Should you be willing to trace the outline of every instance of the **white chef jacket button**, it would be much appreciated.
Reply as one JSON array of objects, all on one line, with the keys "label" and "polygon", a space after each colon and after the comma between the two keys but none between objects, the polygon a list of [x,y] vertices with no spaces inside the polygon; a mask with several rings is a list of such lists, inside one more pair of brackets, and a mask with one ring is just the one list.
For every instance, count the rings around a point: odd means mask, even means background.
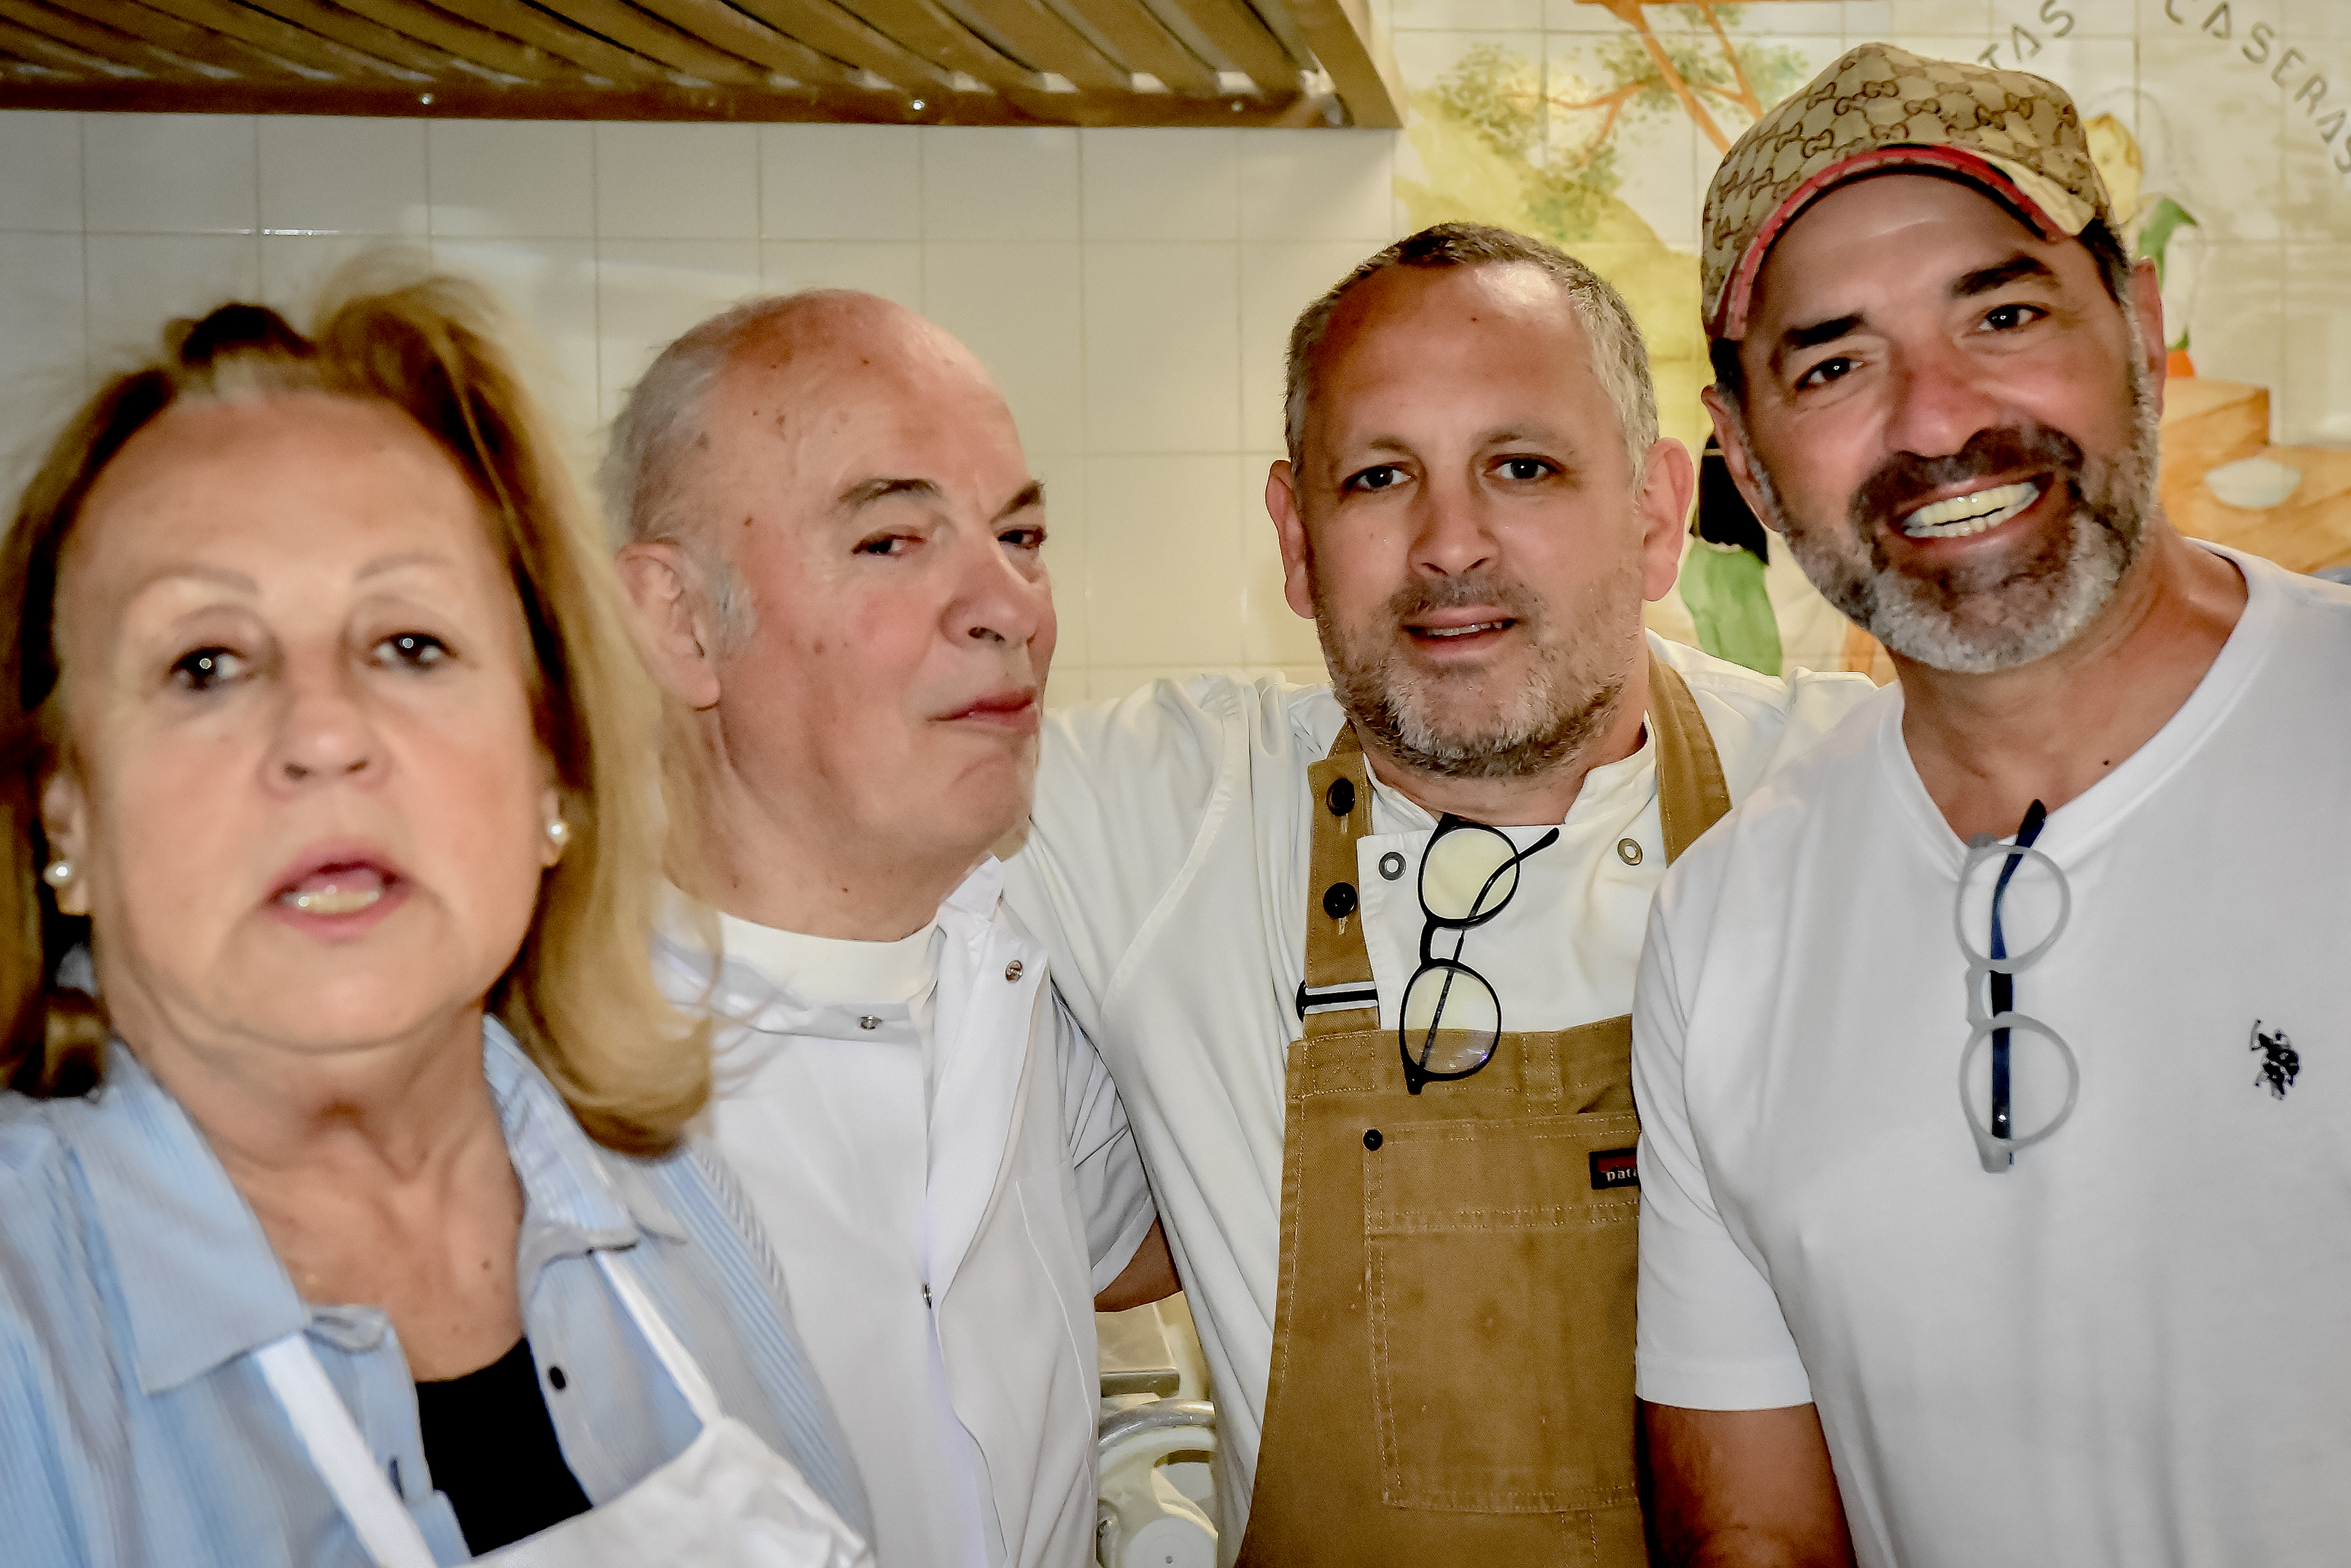
[{"label": "white chef jacket button", "polygon": [[861,1016],[858,1020],[859,1026],[862,1030],[877,1030],[882,1020],[878,1017],[871,1016]]},{"label": "white chef jacket button", "polygon": [[1630,838],[1620,839],[1615,851],[1626,865],[1639,865],[1643,858],[1642,847],[1636,840]]},{"label": "white chef jacket button", "polygon": [[1023,972],[1023,965],[1020,960],[1015,959],[1008,963],[1005,970],[1005,977],[1008,982],[1017,982]]}]

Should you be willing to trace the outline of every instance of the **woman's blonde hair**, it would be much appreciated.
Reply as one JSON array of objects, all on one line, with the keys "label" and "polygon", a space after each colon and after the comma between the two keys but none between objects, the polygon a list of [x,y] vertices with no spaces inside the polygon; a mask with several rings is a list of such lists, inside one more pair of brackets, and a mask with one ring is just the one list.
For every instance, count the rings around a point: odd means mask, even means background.
[{"label": "woman's blonde hair", "polygon": [[85,1093],[101,1076],[107,1028],[101,1001],[59,978],[59,964],[90,936],[88,920],[62,915],[41,875],[48,852],[38,812],[42,783],[69,759],[53,620],[58,565],[91,485],[128,442],[178,401],[308,392],[392,404],[410,416],[470,481],[524,613],[533,659],[527,676],[538,741],[552,762],[570,832],[563,858],[545,877],[528,935],[486,1002],[561,1092],[590,1134],[610,1148],[642,1154],[669,1146],[709,1094],[708,1025],[683,1019],[658,992],[650,964],[662,837],[656,781],[657,703],[631,642],[611,572],[541,413],[515,370],[489,298],[475,286],[443,276],[357,292],[346,286],[307,338],[267,307],[234,303],[166,329],[162,358],[110,381],[65,426],[25,492],[0,555],[0,809],[7,836],[0,868],[0,1081],[34,1097]]}]

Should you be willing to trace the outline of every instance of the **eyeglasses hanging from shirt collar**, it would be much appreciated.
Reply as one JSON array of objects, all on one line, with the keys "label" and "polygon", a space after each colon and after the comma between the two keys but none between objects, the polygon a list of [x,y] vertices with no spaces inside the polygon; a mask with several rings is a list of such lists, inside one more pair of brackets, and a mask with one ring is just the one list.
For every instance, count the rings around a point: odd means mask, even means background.
[{"label": "eyeglasses hanging from shirt collar", "polygon": [[[2037,799],[2031,804],[2011,844],[1982,833],[1970,839],[1954,905],[1955,930],[1966,959],[1970,1036],[1959,1062],[1959,1083],[1962,1105],[1985,1172],[1998,1175],[2011,1169],[2016,1152],[2051,1137],[2074,1113],[2081,1082],[2077,1060],[2067,1042],[2049,1025],[2014,1009],[2015,976],[2047,955],[2070,918],[2070,888],[2057,862],[2032,846],[2047,818],[2045,808]],[[1989,880],[1989,946],[1980,953],[1970,938],[1970,904]],[[1976,1082],[1975,1066],[1989,1046],[1984,1081]],[[2060,1078],[2064,1085],[2062,1103],[2049,1108]],[[2030,1064],[2020,1091],[2019,1057]],[[2020,936],[2026,939],[2022,952],[2009,951]],[[2028,1102],[2020,1118],[2019,1097]],[[2032,1131],[2017,1132],[2019,1119]],[[1989,1114],[1978,1115],[1980,1099]]]},{"label": "eyeglasses hanging from shirt collar", "polygon": [[[1424,915],[1418,967],[1405,988],[1400,1010],[1399,1039],[1407,1090],[1417,1095],[1428,1082],[1466,1079],[1491,1061],[1502,1030],[1499,998],[1490,982],[1459,958],[1469,930],[1496,917],[1516,894],[1520,862],[1559,840],[1556,827],[1522,852],[1501,830],[1447,814],[1441,819],[1423,854],[1417,887]],[[1434,951],[1440,932],[1455,933],[1452,954],[1440,958]]]}]

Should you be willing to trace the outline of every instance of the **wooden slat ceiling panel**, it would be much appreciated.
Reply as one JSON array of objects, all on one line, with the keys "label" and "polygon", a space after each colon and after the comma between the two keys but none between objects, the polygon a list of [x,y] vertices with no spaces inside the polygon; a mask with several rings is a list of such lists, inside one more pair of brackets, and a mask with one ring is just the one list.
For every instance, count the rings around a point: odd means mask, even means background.
[{"label": "wooden slat ceiling panel", "polygon": [[862,0],[859,10],[873,26],[934,63],[1001,91],[1030,87],[1027,68],[999,52],[931,0]]},{"label": "wooden slat ceiling panel", "polygon": [[1244,0],[1162,0],[1188,18],[1231,63],[1232,68],[1247,74],[1263,93],[1296,91],[1297,75],[1305,62],[1295,62]]},{"label": "wooden slat ceiling panel", "polygon": [[[992,124],[1396,124],[1400,97],[1356,0],[0,0],[0,107],[572,118],[745,119]],[[1235,93],[1224,71],[1245,73],[1255,90]]]},{"label": "wooden slat ceiling panel", "polygon": [[143,5],[115,0],[47,0],[48,8],[79,16],[82,20],[119,30],[151,46],[244,78],[275,81],[288,79],[319,81],[332,80],[331,73],[291,62],[207,28],[193,26]]},{"label": "wooden slat ceiling panel", "polygon": [[849,81],[852,69],[806,42],[777,31],[720,0],[638,0],[644,9],[654,13],[678,32],[704,41],[731,58],[701,73],[712,79],[739,80],[748,61],[752,78],[760,80],[770,72],[811,84],[837,84]]},{"label": "wooden slat ceiling panel", "polygon": [[1171,91],[1198,96],[1213,96],[1220,89],[1216,71],[1186,48],[1147,9],[1131,0],[1065,0],[1071,8],[1104,38],[1120,60],[1133,72],[1151,74]]},{"label": "wooden slat ceiling panel", "polygon": [[481,27],[499,32],[569,60],[585,71],[617,84],[664,78],[663,69],[655,61],[622,47],[581,27],[568,26],[521,0],[434,0],[438,5]]}]

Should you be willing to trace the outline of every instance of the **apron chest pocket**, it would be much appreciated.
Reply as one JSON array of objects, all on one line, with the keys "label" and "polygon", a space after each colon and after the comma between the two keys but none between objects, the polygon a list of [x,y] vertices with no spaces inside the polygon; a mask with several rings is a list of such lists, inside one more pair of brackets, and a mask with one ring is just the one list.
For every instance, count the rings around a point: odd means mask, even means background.
[{"label": "apron chest pocket", "polygon": [[1364,1155],[1366,1303],[1384,1500],[1393,1506],[1491,1513],[1569,1512],[1630,1503],[1635,1499],[1633,1367],[1638,1190],[1593,1175],[1618,1163],[1593,1157],[1636,1145],[1638,1117],[1625,1113],[1410,1123],[1387,1131],[1379,1150]]}]

